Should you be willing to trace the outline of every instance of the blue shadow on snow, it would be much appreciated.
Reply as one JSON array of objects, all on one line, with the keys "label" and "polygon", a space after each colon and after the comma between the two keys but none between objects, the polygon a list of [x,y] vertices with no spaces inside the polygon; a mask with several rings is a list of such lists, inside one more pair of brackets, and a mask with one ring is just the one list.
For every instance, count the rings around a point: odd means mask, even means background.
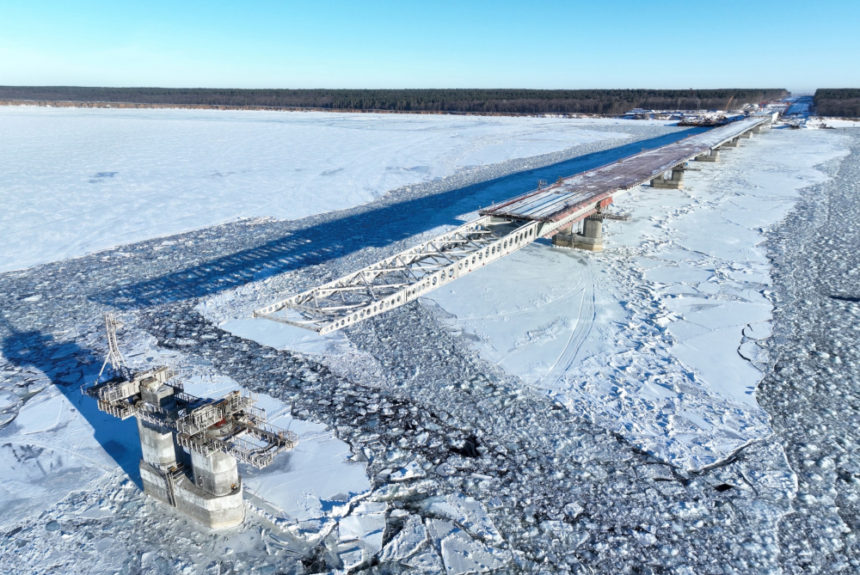
[{"label": "blue shadow on snow", "polygon": [[75,342],[56,341],[52,336],[36,331],[19,332],[11,329],[11,334],[4,338],[2,344],[2,355],[11,363],[20,367],[31,366],[43,372],[92,427],[94,437],[102,447],[138,486],[142,485],[138,466],[141,458],[141,451],[135,419],[120,420],[98,410],[97,401],[80,392],[81,385],[95,380],[102,362],[91,350],[79,347]]}]

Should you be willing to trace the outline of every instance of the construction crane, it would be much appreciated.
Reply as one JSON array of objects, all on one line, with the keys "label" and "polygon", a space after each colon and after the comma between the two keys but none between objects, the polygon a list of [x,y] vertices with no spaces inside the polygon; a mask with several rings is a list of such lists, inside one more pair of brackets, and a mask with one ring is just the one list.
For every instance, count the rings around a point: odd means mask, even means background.
[{"label": "construction crane", "polygon": [[97,377],[97,381],[100,380],[108,364],[110,364],[114,374],[128,375],[128,369],[124,358],[119,350],[117,338],[117,330],[120,324],[113,312],[106,312],[104,316],[108,342],[108,354],[101,368]]}]

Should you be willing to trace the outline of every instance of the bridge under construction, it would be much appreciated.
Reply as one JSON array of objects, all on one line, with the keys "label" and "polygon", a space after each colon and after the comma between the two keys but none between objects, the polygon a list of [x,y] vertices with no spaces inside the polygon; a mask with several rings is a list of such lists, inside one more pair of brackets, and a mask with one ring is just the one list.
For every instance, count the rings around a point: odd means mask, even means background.
[{"label": "bridge under construction", "polygon": [[654,188],[681,188],[687,163],[692,160],[710,162],[717,161],[721,148],[736,147],[741,140],[769,126],[774,117],[769,115],[749,117],[681,140],[659,148],[642,152],[603,166],[577,174],[480,211],[478,218],[397,254],[325,284],[281,300],[255,311],[254,315],[317,331],[324,334],[349,326],[412,301],[437,288],[516,251],[540,238],[552,238],[556,245],[599,251],[602,247],[602,220],[611,216],[604,211],[617,196],[647,182]]}]

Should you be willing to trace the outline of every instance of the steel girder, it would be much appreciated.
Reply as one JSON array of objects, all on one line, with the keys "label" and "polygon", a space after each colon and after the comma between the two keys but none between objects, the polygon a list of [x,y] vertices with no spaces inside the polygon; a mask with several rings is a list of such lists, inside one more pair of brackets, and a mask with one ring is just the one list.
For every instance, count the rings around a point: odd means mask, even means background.
[{"label": "steel girder", "polygon": [[[481,217],[383,260],[328,283],[277,302],[255,311],[254,315],[314,330],[324,334],[350,325],[417,299],[426,293],[527,245],[538,237],[539,222],[522,222],[505,235],[497,235],[497,225],[512,226],[509,222],[490,217]],[[276,314],[284,309],[296,311],[302,317],[292,318]]]}]

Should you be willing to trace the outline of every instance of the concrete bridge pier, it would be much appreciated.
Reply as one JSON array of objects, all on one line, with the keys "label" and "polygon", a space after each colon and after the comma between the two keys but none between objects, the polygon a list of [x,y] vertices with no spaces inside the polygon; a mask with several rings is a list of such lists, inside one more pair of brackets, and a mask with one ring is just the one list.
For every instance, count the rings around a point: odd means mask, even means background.
[{"label": "concrete bridge pier", "polygon": [[148,464],[161,468],[168,468],[177,464],[177,454],[172,432],[169,430],[162,430],[153,425],[138,419],[137,421],[143,459]]},{"label": "concrete bridge pier", "polygon": [[175,505],[175,498],[173,490],[167,479],[170,469],[177,467],[177,452],[172,432],[168,430],[162,430],[138,418],[137,423],[142,453],[142,457],[139,466],[144,492],[149,495],[169,505]]},{"label": "concrete bridge pier", "polygon": [[556,234],[552,236],[552,245],[559,247],[565,247],[570,248],[574,247],[575,235],[574,227],[576,224],[572,222],[560,228]]},{"label": "concrete bridge pier", "polygon": [[561,247],[582,249],[590,251],[598,252],[603,250],[602,233],[602,224],[603,218],[600,214],[596,214],[583,219],[581,232],[574,231],[575,222],[565,226],[553,236],[552,241],[554,246]]},{"label": "concrete bridge pier", "polygon": [[582,232],[574,235],[574,242],[573,247],[596,252],[603,251],[602,230],[602,224],[603,218],[599,215],[594,215],[586,218],[583,222],[583,228]]},{"label": "concrete bridge pier", "polygon": [[241,524],[244,518],[243,486],[238,474],[236,459],[231,455],[218,451],[205,455],[196,451],[191,451],[191,461],[193,476],[193,484],[187,477],[183,478],[182,488],[176,491],[176,507],[211,528],[216,529],[230,528]]},{"label": "concrete bridge pier", "polygon": [[750,139],[752,138],[753,132],[751,131],[747,131],[738,136],[739,138]]},{"label": "concrete bridge pier", "polygon": [[240,484],[236,459],[228,454],[216,451],[206,456],[193,450],[191,454],[192,466],[195,484],[210,494],[218,496],[230,494],[236,490]]},{"label": "concrete bridge pier", "polygon": [[739,145],[739,137],[737,137],[733,139],[724,143],[721,147],[725,147],[729,148],[738,147]]},{"label": "concrete bridge pier", "polygon": [[683,188],[683,182],[682,184],[684,168],[683,166],[677,166],[671,169],[671,177],[667,179],[664,174],[651,180],[650,185],[654,188],[677,189]]},{"label": "concrete bridge pier", "polygon": [[717,162],[719,159],[719,150],[715,149],[703,154],[696,156],[695,160],[705,162]]}]

